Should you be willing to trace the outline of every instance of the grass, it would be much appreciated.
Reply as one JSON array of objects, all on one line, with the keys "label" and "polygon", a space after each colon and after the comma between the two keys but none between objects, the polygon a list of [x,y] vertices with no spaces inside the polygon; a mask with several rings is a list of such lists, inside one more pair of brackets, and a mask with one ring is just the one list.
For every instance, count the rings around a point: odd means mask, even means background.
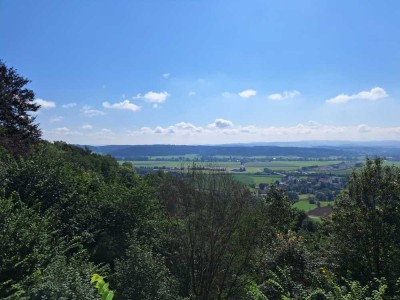
[{"label": "grass", "polygon": [[185,155],[167,156],[149,156],[148,159],[151,160],[170,160],[175,159],[180,160],[184,160],[184,161],[188,159],[190,160],[194,160],[202,158],[200,157],[202,156],[195,154],[185,154]]},{"label": "grass", "polygon": [[258,184],[256,185],[263,183],[272,184],[276,182],[276,180],[280,180],[283,178],[282,177],[274,175],[261,175],[241,174],[233,174],[234,178],[240,182],[244,184],[250,185],[253,184]]},{"label": "grass", "polygon": [[299,196],[299,200],[304,201],[308,201],[309,197],[313,195],[311,194],[300,194]]},{"label": "grass", "polygon": [[[303,211],[307,212],[317,207],[317,205],[315,204],[311,204],[307,201],[309,200],[301,200],[293,204],[293,208],[294,207]],[[332,203],[334,202],[322,201],[320,202],[321,206],[326,206],[330,204],[334,204]]]},{"label": "grass", "polygon": [[[131,161],[132,164],[136,167],[150,167],[148,168],[155,167],[178,167],[185,166],[183,167],[191,166],[193,162],[177,161],[161,161],[150,160],[146,161]],[[201,166],[206,166],[223,167],[227,168],[228,171],[233,169],[236,168],[240,168],[240,163],[236,162],[215,162],[211,163],[205,162],[195,162],[196,165]]]}]

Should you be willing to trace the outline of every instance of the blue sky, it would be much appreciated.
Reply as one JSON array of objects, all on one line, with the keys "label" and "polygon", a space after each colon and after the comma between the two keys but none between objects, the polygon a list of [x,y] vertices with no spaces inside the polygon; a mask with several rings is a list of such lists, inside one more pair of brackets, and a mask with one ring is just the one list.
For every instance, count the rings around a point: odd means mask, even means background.
[{"label": "blue sky", "polygon": [[315,140],[400,140],[400,134],[400,2],[395,0],[381,1],[324,1],[320,0],[234,1],[149,0],[145,1],[39,1],[0,0],[0,58],[32,81],[30,85],[42,107],[37,117],[46,139],[85,144],[152,144],[156,143],[189,144]]}]

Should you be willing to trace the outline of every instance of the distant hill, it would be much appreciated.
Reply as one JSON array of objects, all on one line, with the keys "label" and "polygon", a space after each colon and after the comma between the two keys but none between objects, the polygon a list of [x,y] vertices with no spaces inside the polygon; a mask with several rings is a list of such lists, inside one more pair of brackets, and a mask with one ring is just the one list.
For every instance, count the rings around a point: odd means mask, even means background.
[{"label": "distant hill", "polygon": [[342,156],[349,155],[354,155],[353,151],[346,151],[339,149],[322,148],[312,147],[291,147],[269,146],[199,146],[177,145],[109,145],[105,146],[88,146],[88,148],[97,153],[110,155],[119,159],[128,159],[140,156],[180,156],[190,154],[195,154],[205,156],[225,155],[230,156],[289,156],[312,157]]},{"label": "distant hill", "polygon": [[[134,159],[138,157],[155,156],[180,156],[192,154],[204,156],[213,156],[217,155],[232,156],[242,156],[246,157],[253,156],[296,156],[306,158],[319,158],[333,156],[345,156],[349,157],[360,156],[368,156],[372,157],[377,156],[400,159],[400,150],[395,143],[348,143],[346,144],[331,144],[320,146],[316,146],[312,143],[307,146],[294,146],[288,142],[288,146],[278,145],[256,145],[252,144],[208,145],[116,145],[94,146],[85,146],[97,154],[110,155],[118,159]],[[84,147],[82,145],[77,146]]]}]

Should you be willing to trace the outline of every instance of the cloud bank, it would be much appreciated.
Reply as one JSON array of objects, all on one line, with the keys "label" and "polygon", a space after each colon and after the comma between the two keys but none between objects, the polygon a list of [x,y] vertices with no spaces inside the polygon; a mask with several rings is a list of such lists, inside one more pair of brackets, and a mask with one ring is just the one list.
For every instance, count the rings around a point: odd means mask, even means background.
[{"label": "cloud bank", "polygon": [[49,140],[65,140],[70,143],[93,144],[93,145],[104,144],[212,144],[258,142],[278,142],[291,141],[324,140],[351,140],[356,141],[379,140],[400,140],[400,127],[382,127],[363,124],[349,126],[331,125],[322,124],[314,121],[310,121],[289,126],[278,126],[235,125],[232,121],[221,118],[219,118],[207,125],[201,126],[188,122],[183,121],[172,125],[166,126],[143,127],[136,129],[119,131],[108,129],[95,132],[87,129],[91,129],[91,125],[78,128],[86,130],[71,130],[65,127],[56,128],[56,129],[44,132],[44,137]]}]

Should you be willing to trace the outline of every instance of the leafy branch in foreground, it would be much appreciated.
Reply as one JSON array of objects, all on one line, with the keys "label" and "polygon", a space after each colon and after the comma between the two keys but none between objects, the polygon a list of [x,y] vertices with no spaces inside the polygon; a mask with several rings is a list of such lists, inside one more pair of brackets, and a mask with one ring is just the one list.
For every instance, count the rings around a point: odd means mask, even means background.
[{"label": "leafy branch in foreground", "polygon": [[93,275],[90,282],[92,283],[90,284],[95,284],[96,289],[97,287],[98,293],[102,296],[102,300],[112,300],[114,297],[114,292],[110,290],[109,289],[109,283],[106,283],[103,277],[98,274],[93,274]]}]

